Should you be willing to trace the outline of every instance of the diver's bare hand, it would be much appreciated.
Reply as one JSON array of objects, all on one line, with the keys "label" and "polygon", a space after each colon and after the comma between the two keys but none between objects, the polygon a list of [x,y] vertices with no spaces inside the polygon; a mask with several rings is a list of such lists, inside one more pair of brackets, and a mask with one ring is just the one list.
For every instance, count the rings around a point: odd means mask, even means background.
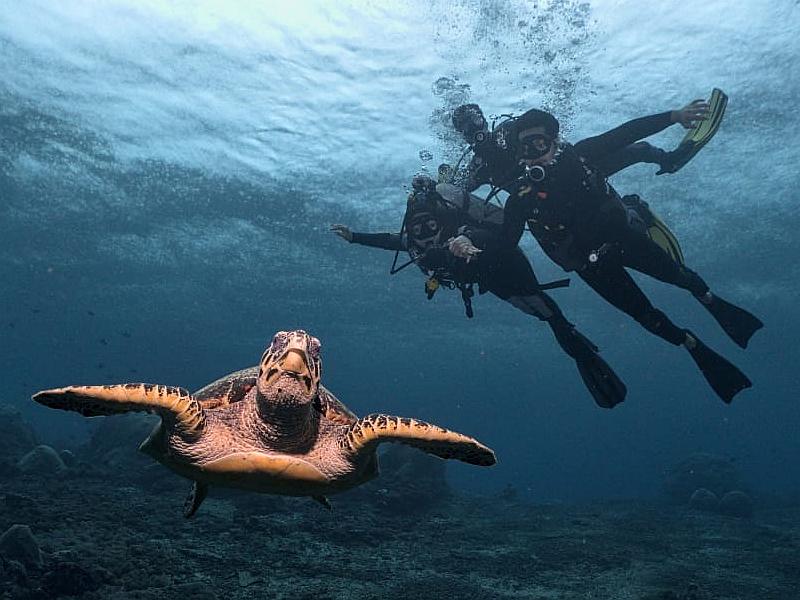
[{"label": "diver's bare hand", "polygon": [[690,129],[707,116],[710,106],[704,99],[699,99],[692,102],[681,109],[672,111],[671,114],[671,119],[673,123],[680,123],[685,129]]},{"label": "diver's bare hand", "polygon": [[345,225],[339,224],[332,224],[330,227],[330,231],[341,237],[347,241],[352,242],[353,238],[353,234],[349,227]]},{"label": "diver's bare hand", "polygon": [[448,248],[454,256],[465,259],[468,263],[482,251],[473,245],[470,239],[464,235],[460,235],[456,237],[448,240]]}]

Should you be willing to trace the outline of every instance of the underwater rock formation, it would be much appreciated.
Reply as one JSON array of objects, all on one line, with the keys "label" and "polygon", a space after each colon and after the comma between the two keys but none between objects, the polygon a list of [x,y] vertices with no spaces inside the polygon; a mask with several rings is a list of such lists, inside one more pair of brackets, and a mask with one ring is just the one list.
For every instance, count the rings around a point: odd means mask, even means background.
[{"label": "underwater rock formation", "polygon": [[690,456],[668,470],[664,483],[664,490],[668,498],[672,501],[679,504],[685,504],[689,502],[692,495],[698,489],[703,488],[714,493],[717,497],[721,497],[728,491],[746,489],[738,467],[730,459],[706,453],[698,453]]},{"label": "underwater rock formation", "polygon": [[74,562],[58,562],[42,576],[42,588],[50,597],[71,596],[77,596],[97,589],[101,583],[100,578]]},{"label": "underwater rock formation", "polygon": [[744,492],[737,490],[726,493],[719,502],[718,511],[722,514],[729,516],[744,518],[749,518],[753,516],[754,512],[754,503],[751,497]]},{"label": "underwater rock formation", "polygon": [[[28,581],[28,577],[26,569],[19,561],[5,559],[0,553],[0,593],[10,586],[25,586]],[[9,596],[2,596],[5,598]]]},{"label": "underwater rock formation", "polygon": [[64,449],[59,452],[59,456],[67,468],[75,466],[77,460],[74,453],[72,451]]},{"label": "underwater rock formation", "polygon": [[16,469],[16,462],[38,443],[33,429],[23,418],[20,412],[8,405],[0,404],[0,475],[14,473]]},{"label": "underwater rock formation", "polygon": [[67,468],[60,456],[52,447],[45,445],[39,445],[26,454],[18,461],[17,466],[21,472],[30,475],[40,475],[44,476],[57,475],[63,473]]},{"label": "underwater rock formation", "polygon": [[116,480],[123,479],[127,483],[150,489],[171,490],[179,486],[186,486],[187,482],[137,449],[150,434],[159,422],[159,417],[147,414],[132,413],[105,417],[99,421],[87,444],[77,450],[77,459],[81,465],[78,470],[87,469],[89,472]]},{"label": "underwater rock formation", "polygon": [[705,488],[699,488],[692,494],[688,505],[693,509],[705,512],[716,512],[719,507],[719,499],[716,494]]},{"label": "underwater rock formation", "polygon": [[0,536],[0,555],[11,561],[17,561],[26,566],[31,566],[40,567],[42,564],[42,557],[38,542],[27,525],[16,524],[12,526]]},{"label": "underwater rock formation", "polygon": [[138,451],[138,447],[148,436],[160,420],[157,416],[142,414],[126,414],[106,417],[102,419],[81,453],[82,457],[93,464],[117,470],[121,468],[132,468],[139,470],[153,463],[152,459]]},{"label": "underwater rock formation", "polygon": [[365,489],[369,492],[368,498],[358,500],[376,503],[377,507],[401,513],[407,513],[428,510],[440,504],[451,496],[451,490],[446,481],[446,461],[425,454],[413,448],[399,445],[391,445],[380,456],[380,465],[381,475],[379,479],[368,484]]}]

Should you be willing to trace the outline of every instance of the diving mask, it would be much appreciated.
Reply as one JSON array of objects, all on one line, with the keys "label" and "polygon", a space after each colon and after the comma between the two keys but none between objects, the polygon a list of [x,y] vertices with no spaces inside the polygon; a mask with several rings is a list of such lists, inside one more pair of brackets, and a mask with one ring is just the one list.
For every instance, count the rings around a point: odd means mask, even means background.
[{"label": "diving mask", "polygon": [[419,240],[426,240],[434,236],[439,232],[440,228],[438,220],[434,217],[431,217],[414,222],[411,225],[409,228],[413,238]]},{"label": "diving mask", "polygon": [[524,131],[520,136],[519,159],[534,160],[540,158],[550,152],[553,146],[553,138],[543,133],[534,133],[526,135]]}]

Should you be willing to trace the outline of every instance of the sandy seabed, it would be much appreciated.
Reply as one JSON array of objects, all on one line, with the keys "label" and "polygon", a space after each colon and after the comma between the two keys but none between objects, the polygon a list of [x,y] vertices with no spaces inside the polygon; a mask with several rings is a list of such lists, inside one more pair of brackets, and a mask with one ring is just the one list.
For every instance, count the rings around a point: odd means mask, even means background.
[{"label": "sandy seabed", "polygon": [[0,598],[154,599],[267,598],[299,600],[350,599],[494,599],[791,600],[800,597],[800,506],[787,504],[761,508],[752,520],[699,513],[687,509],[632,501],[581,505],[529,504],[507,493],[493,498],[455,495],[423,507],[401,502],[376,485],[332,498],[334,509],[329,511],[310,500],[248,494],[211,494],[193,520],[183,519],[181,510],[188,483],[174,476],[143,488],[114,473],[104,477],[83,475],[55,478],[19,476],[0,482],[0,533],[16,523],[28,525],[41,549],[41,565],[0,560]]}]

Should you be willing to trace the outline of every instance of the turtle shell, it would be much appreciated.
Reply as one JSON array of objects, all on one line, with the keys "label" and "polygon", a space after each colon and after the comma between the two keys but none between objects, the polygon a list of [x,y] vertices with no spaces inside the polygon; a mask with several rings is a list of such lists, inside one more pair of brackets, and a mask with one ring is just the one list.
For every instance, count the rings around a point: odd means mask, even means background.
[{"label": "turtle shell", "polygon": [[[204,410],[219,408],[241,401],[256,384],[260,367],[254,366],[229,374],[205,386],[196,392],[194,396]],[[318,410],[330,421],[338,424],[349,425],[357,421],[357,416],[348,409],[337,397],[320,384],[318,400]]]},{"label": "turtle shell", "polygon": [[326,418],[332,422],[343,425],[350,425],[357,421],[357,416],[352,412],[337,398],[329,391],[320,384],[318,398],[320,411]]},{"label": "turtle shell", "polygon": [[205,386],[193,394],[204,410],[219,408],[242,400],[245,396],[256,384],[259,371],[259,367],[251,367],[227,375]]}]

